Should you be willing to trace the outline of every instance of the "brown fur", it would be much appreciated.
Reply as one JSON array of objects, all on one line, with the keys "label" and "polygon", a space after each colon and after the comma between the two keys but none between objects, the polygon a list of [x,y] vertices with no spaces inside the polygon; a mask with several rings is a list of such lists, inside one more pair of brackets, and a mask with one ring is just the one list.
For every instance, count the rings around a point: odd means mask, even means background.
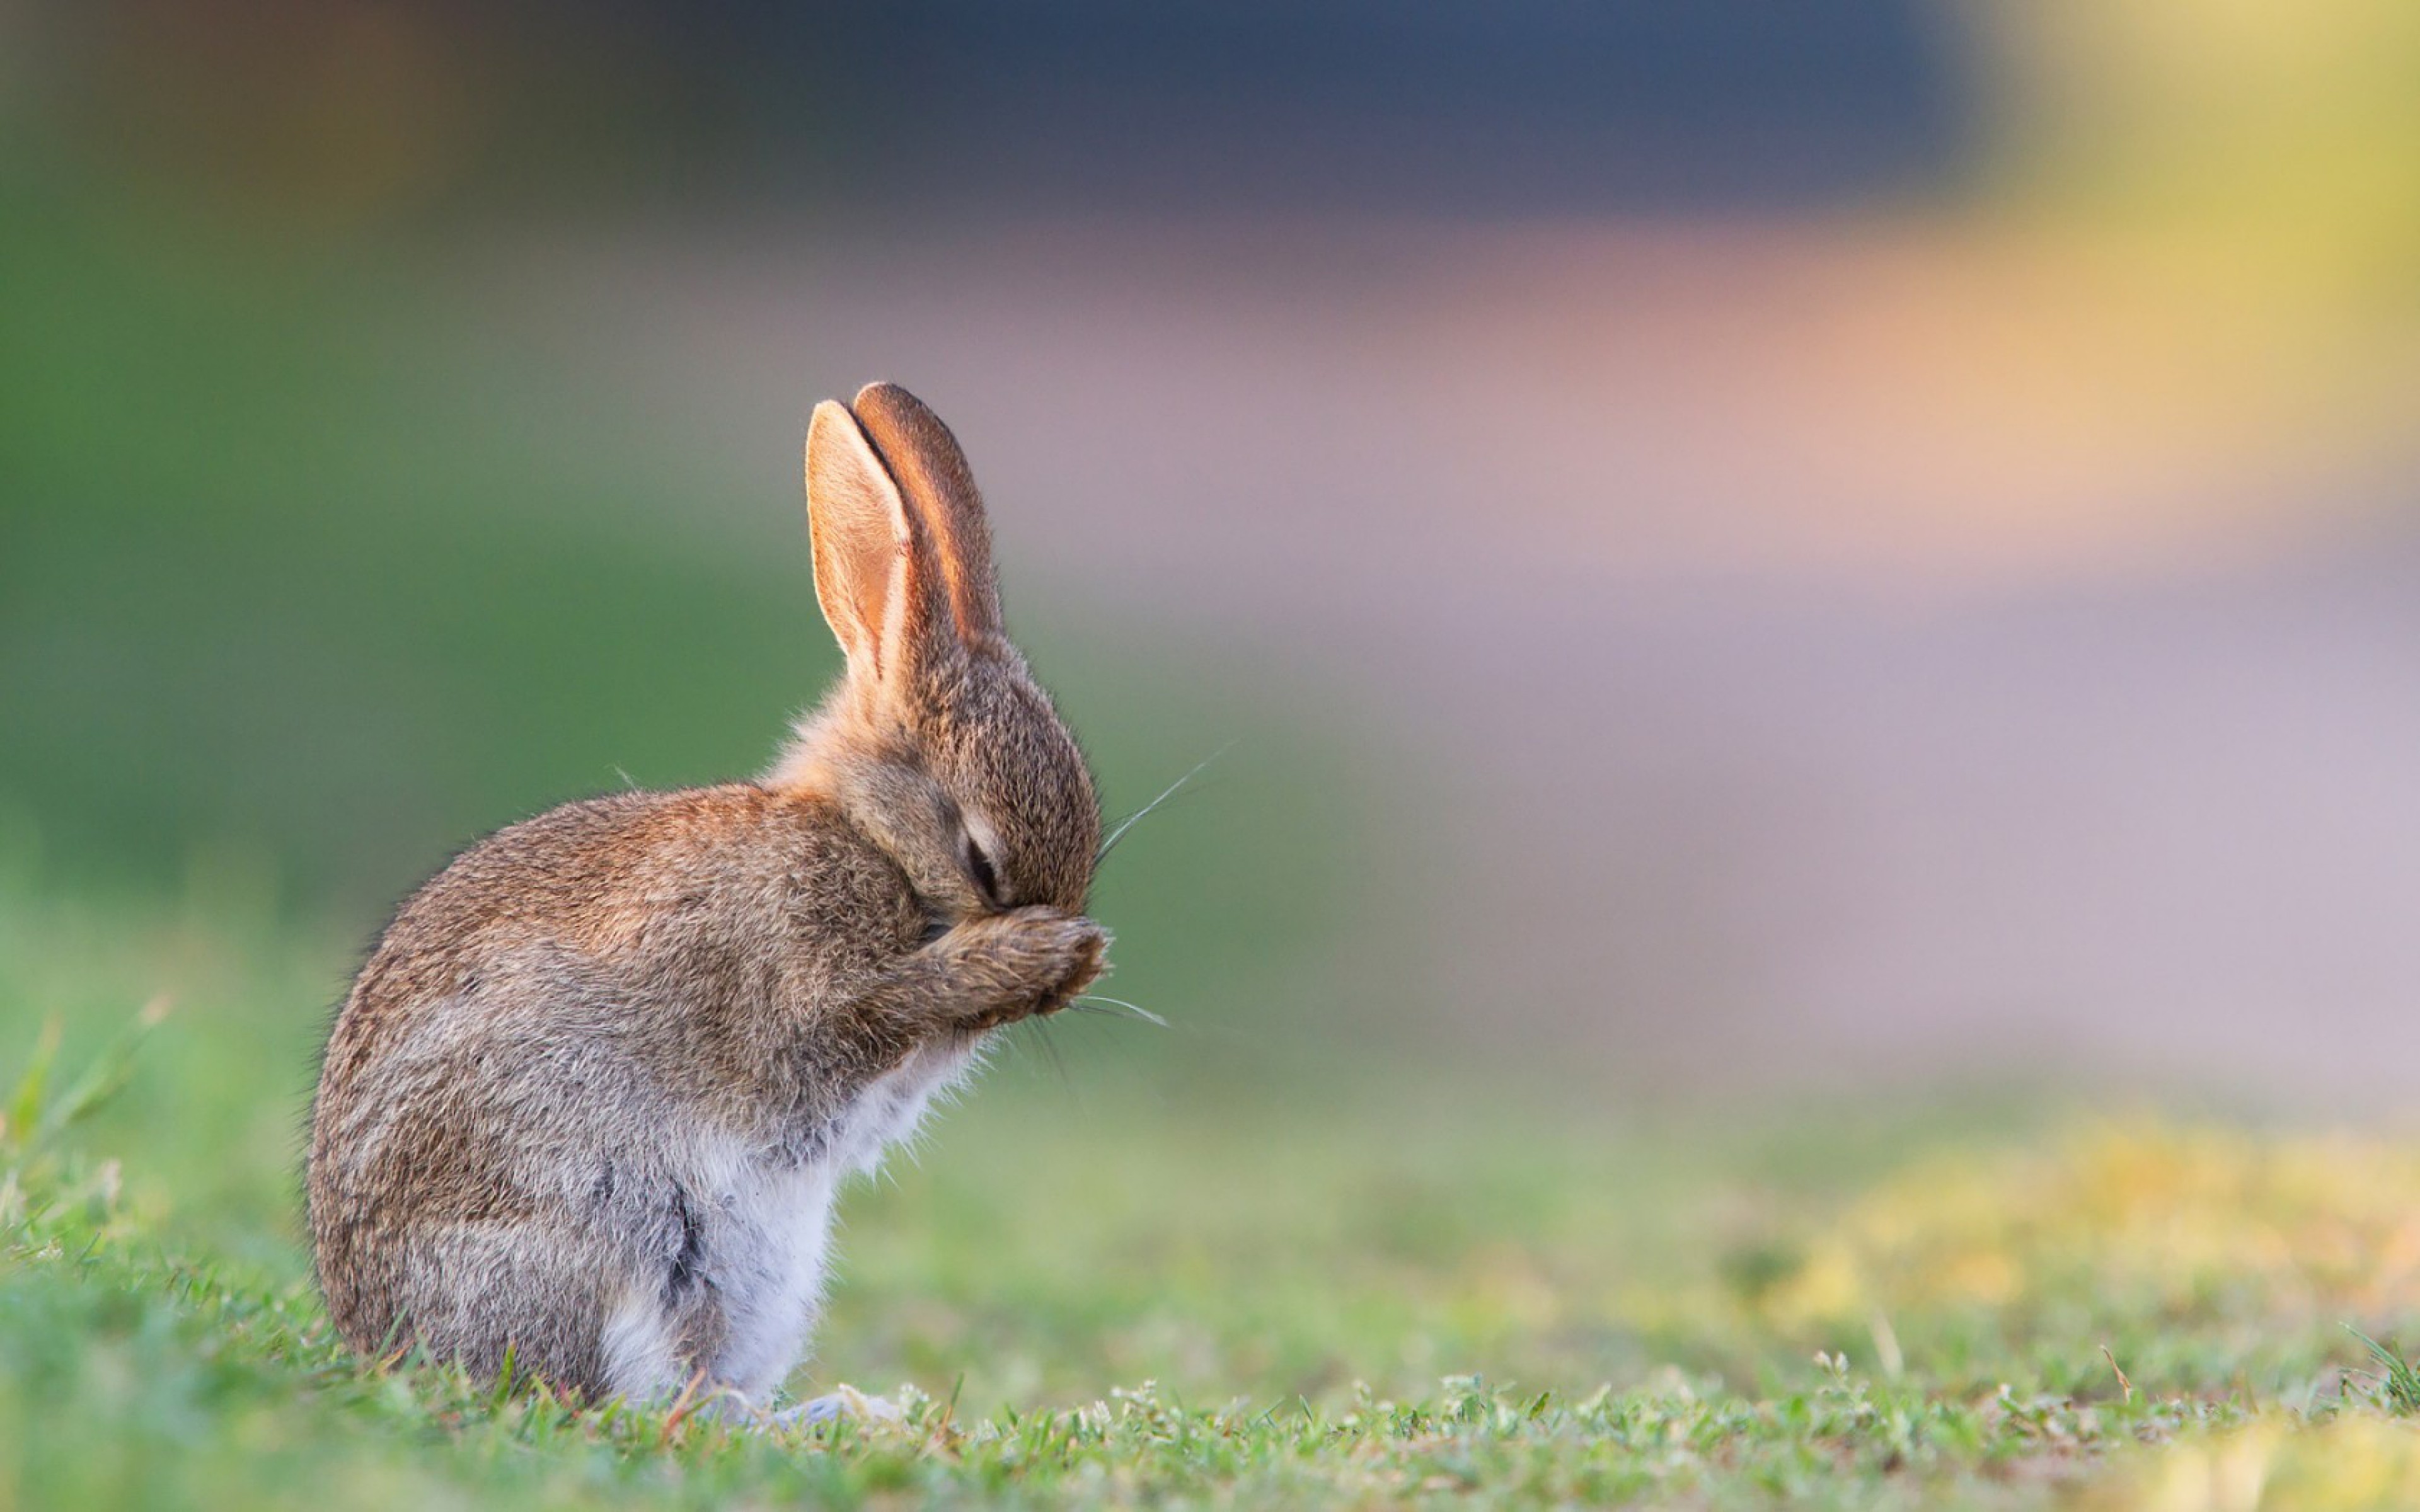
[{"label": "brown fur", "polygon": [[[492,1377],[504,1362],[593,1397],[609,1393],[607,1316],[622,1298],[662,1296],[681,1375],[749,1392],[764,1382],[717,1379],[737,1281],[715,1272],[718,1214],[694,1168],[697,1149],[731,1145],[775,1170],[831,1159],[830,1142],[869,1087],[930,1044],[962,1044],[1023,1016],[1055,1011],[1098,974],[1107,935],[1081,915],[1100,841],[1098,801],[1078,748],[1001,628],[986,521],[962,455],[943,424],[905,391],[882,384],[815,409],[806,461],[816,588],[849,670],[766,779],[687,792],[624,794],[571,804],[488,837],[406,902],[355,980],[328,1041],[313,1118],[307,1191],[319,1282],[342,1335],[364,1352],[417,1345]],[[987,894],[968,836],[994,874]]]}]

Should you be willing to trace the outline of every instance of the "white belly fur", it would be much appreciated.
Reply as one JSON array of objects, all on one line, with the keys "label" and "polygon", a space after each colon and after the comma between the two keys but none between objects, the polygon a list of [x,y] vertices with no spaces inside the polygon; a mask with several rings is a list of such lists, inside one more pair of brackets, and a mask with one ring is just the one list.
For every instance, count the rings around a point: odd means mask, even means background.
[{"label": "white belly fur", "polygon": [[[708,1370],[709,1381],[759,1402],[799,1361],[815,1318],[828,1261],[834,1198],[848,1176],[873,1173],[891,1146],[911,1137],[934,1097],[960,1083],[975,1064],[972,1047],[930,1044],[866,1088],[833,1123],[821,1154],[801,1165],[732,1141],[706,1144],[688,1152],[690,1188],[707,1213],[704,1270],[716,1288],[727,1322],[726,1342]],[[643,1286],[607,1316],[604,1339],[608,1380],[619,1394],[637,1399],[660,1398],[683,1388],[659,1292]]]}]

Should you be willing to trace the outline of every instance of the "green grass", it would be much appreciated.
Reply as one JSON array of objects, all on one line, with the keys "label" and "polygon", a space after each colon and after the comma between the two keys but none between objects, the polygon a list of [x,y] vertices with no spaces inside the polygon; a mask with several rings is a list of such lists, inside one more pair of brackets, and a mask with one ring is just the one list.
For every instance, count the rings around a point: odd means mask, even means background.
[{"label": "green grass", "polygon": [[910,1160],[849,1196],[831,1312],[798,1391],[845,1381],[904,1402],[906,1422],[779,1440],[678,1411],[569,1410],[538,1391],[481,1388],[417,1361],[380,1368],[344,1356],[309,1287],[293,1197],[295,1134],[312,1039],[343,949],[293,918],[216,905],[64,900],[21,869],[0,887],[0,1505],[845,1504],[967,1500],[1058,1504],[1396,1504],[1437,1497],[1517,1504],[2035,1506],[2079,1495],[2115,1505],[2255,1471],[2290,1505],[2386,1504],[2420,1488],[2406,1366],[2381,1341],[2419,1336],[2420,1149],[2367,1136],[2024,1113],[1802,1109],[1743,1121],[1609,1117],[1545,1091],[1406,1069],[1387,1088],[1317,1055],[1220,1080],[1122,1076],[1138,1040],[1187,1034],[1121,1022],[1061,1024],[1063,1072],[1025,1037]]}]

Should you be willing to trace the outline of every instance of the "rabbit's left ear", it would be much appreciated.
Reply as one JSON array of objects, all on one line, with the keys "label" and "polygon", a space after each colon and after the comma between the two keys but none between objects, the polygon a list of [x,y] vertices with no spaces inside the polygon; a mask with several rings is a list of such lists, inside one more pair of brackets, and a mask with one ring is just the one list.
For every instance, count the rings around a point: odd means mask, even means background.
[{"label": "rabbit's left ear", "polygon": [[986,515],[964,454],[950,430],[932,410],[902,387],[878,382],[861,390],[849,408],[890,474],[938,573],[943,600],[960,641],[973,647],[1001,635],[1001,618]]},{"label": "rabbit's left ear", "polygon": [[845,406],[827,400],[814,409],[805,455],[805,477],[816,593],[825,616],[847,658],[851,677],[872,688],[898,671],[910,650],[928,637],[939,595],[927,592],[921,562],[928,551],[892,476]]}]

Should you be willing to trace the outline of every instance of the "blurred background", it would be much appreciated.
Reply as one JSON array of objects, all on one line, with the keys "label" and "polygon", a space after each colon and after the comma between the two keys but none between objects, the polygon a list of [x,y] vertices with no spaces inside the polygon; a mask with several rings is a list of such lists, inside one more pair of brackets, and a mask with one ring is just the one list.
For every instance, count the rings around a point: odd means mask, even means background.
[{"label": "blurred background", "polygon": [[[797,456],[808,407],[879,376],[910,385],[955,426],[993,502],[1012,623],[1092,747],[1117,812],[1227,752],[1120,849],[1097,904],[1120,936],[1117,987],[1175,1027],[1079,1023],[1032,1050],[1049,1096],[1129,1078],[1183,1086],[1443,1063],[1553,1081],[1608,1103],[2029,1081],[2381,1108],[2407,1091],[2420,1027],[2420,9],[2395,0],[1714,0],[1506,5],[923,0],[879,7],[415,0],[102,1],[0,9],[0,833],[20,914],[187,907],[353,943],[452,849],[492,825],[593,791],[752,773],[838,664],[811,596]],[[300,1105],[309,1035],[344,983],[335,949],[271,1019],[279,1093]],[[182,1032],[256,1076],[259,1041],[200,1021]]]}]

